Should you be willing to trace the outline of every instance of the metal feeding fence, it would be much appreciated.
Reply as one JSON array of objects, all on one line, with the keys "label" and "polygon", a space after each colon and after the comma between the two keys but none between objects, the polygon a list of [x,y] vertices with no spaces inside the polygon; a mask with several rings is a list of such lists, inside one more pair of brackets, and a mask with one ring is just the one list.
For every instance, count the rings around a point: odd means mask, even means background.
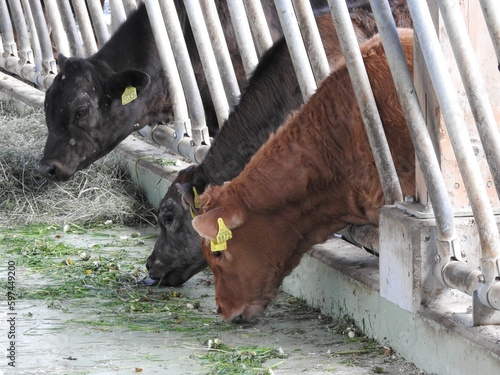
[{"label": "metal feeding fence", "polygon": [[[432,254],[421,274],[439,284],[433,290],[441,290],[444,286],[457,289],[473,296],[474,324],[498,324],[500,305],[500,239],[494,213],[499,209],[500,167],[500,139],[497,125],[500,117],[500,82],[498,75],[500,56],[500,3],[496,0],[427,0],[407,0],[417,42],[415,73],[412,78],[405,61],[388,1],[369,0],[383,41],[415,148],[418,162],[416,197],[403,197],[357,43],[345,0],[327,0],[355,90],[381,179],[386,202],[422,220],[435,219],[436,242],[430,246]],[[42,90],[48,89],[58,70],[54,53],[84,57],[95,53],[108,39],[110,35],[138,6],[135,0],[109,0],[110,19],[106,20],[100,0],[0,0],[1,51],[0,68],[32,83]],[[169,124],[152,124],[141,131],[143,136],[197,162],[202,160],[210,144],[201,101],[173,1],[165,0],[145,0],[146,6],[163,67],[168,77],[174,110],[174,120]],[[221,126],[240,95],[239,90],[213,0],[184,0],[219,122]],[[309,1],[295,0],[274,0],[305,101],[316,90],[317,84],[329,74],[329,67]],[[273,44],[261,4],[258,0],[227,1],[246,74],[250,75],[262,54]],[[397,237],[386,234],[381,224],[380,236],[375,228],[350,228],[349,235],[359,243],[367,243],[363,235],[375,236],[375,252],[381,249],[381,273],[392,269],[399,263],[384,253],[387,246],[403,251]],[[402,280],[389,281],[380,285],[381,295],[410,311],[427,298],[410,291],[395,292],[394,286]],[[473,218],[477,231],[478,253],[470,243],[462,241],[456,223],[457,217]]]}]

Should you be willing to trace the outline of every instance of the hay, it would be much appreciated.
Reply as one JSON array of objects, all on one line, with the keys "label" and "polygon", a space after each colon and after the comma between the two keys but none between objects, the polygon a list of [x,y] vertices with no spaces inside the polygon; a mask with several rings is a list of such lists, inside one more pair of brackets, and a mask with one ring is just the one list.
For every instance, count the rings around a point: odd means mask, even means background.
[{"label": "hay", "polygon": [[43,112],[38,110],[22,115],[18,114],[11,103],[0,100],[0,223],[27,224],[44,223],[85,225],[110,220],[119,224],[135,224],[141,222],[155,222],[153,212],[129,177],[124,164],[113,153],[103,158],[84,170],[77,172],[70,181],[57,183],[44,179],[37,170],[38,161],[42,154],[47,132]]}]

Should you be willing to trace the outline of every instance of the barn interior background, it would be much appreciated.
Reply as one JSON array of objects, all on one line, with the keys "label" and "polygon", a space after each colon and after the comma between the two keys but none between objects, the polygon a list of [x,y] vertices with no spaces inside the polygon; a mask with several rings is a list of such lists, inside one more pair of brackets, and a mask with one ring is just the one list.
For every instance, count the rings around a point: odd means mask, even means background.
[{"label": "barn interior background", "polygon": [[[407,0],[417,41],[415,77],[411,77],[404,63],[387,1],[371,0],[371,5],[381,34],[415,146],[418,163],[415,195],[403,197],[400,189],[395,188],[390,155],[379,152],[375,155],[381,171],[389,171],[382,176],[387,205],[381,210],[380,227],[349,228],[344,234],[355,242],[371,248],[379,258],[338,238],[315,247],[284,283],[284,289],[305,299],[329,313],[349,312],[367,333],[378,338],[383,337],[404,356],[425,370],[442,374],[468,374],[500,368],[500,350],[496,344],[500,338],[500,238],[498,231],[500,172],[500,140],[497,125],[500,119],[500,2],[493,0],[447,0]],[[57,73],[56,53],[68,56],[89,56],[97,51],[137,6],[134,0],[111,0],[102,6],[99,0],[58,0],[41,2],[34,0],[0,0],[1,54],[0,90],[4,94],[31,105],[42,106],[44,93]],[[206,125],[197,117],[201,104],[182,40],[173,2],[166,0],[145,1],[165,72],[171,80],[175,117],[170,124],[152,124],[121,144],[117,152],[127,156],[132,177],[145,189],[152,204],[156,206],[172,180],[171,169],[146,162],[144,155],[164,155],[159,144],[195,162],[200,162],[211,144]],[[232,72],[214,5],[210,0],[184,0],[208,81],[218,118],[225,119],[240,93],[232,75],[218,72]],[[329,71],[309,2],[298,0],[275,0],[305,101]],[[271,46],[272,41],[259,0],[227,1],[246,73],[250,74],[264,51]],[[360,97],[369,97],[369,86],[356,42],[345,1],[328,0],[349,69]],[[373,100],[359,102],[368,128],[377,129],[378,120]],[[385,150],[383,143],[371,145],[373,149]]]}]

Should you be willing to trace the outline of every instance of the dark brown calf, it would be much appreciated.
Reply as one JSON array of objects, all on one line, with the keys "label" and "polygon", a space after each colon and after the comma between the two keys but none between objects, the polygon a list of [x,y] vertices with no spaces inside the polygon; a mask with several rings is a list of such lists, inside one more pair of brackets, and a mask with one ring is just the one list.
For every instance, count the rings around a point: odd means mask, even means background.
[{"label": "dark brown calf", "polygon": [[[299,263],[302,256],[312,245],[323,242],[333,233],[351,224],[378,224],[379,209],[384,203],[383,192],[345,63],[329,76],[300,111],[288,119],[252,158],[240,175],[227,184],[210,188],[200,197],[202,214],[194,218],[192,224],[201,236],[203,253],[214,274],[217,309],[225,319],[239,319],[248,320],[261,314],[275,295],[283,279]],[[414,191],[414,151],[380,39],[377,35],[361,47],[362,53],[404,195]],[[413,70],[413,31],[407,29],[399,31],[408,64]],[[232,239],[217,239],[218,232],[222,227],[221,219],[232,233]]]}]

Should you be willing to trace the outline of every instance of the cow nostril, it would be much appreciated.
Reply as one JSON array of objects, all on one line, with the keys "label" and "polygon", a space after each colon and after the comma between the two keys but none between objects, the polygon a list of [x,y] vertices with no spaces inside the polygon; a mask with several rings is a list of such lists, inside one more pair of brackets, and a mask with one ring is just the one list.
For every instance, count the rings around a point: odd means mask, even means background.
[{"label": "cow nostril", "polygon": [[245,322],[245,318],[244,320],[243,315],[239,315],[232,319],[232,321],[234,324],[240,324]]},{"label": "cow nostril", "polygon": [[50,177],[54,177],[55,176],[57,172],[57,168],[54,163],[40,163],[39,166],[39,172],[44,176]]}]

